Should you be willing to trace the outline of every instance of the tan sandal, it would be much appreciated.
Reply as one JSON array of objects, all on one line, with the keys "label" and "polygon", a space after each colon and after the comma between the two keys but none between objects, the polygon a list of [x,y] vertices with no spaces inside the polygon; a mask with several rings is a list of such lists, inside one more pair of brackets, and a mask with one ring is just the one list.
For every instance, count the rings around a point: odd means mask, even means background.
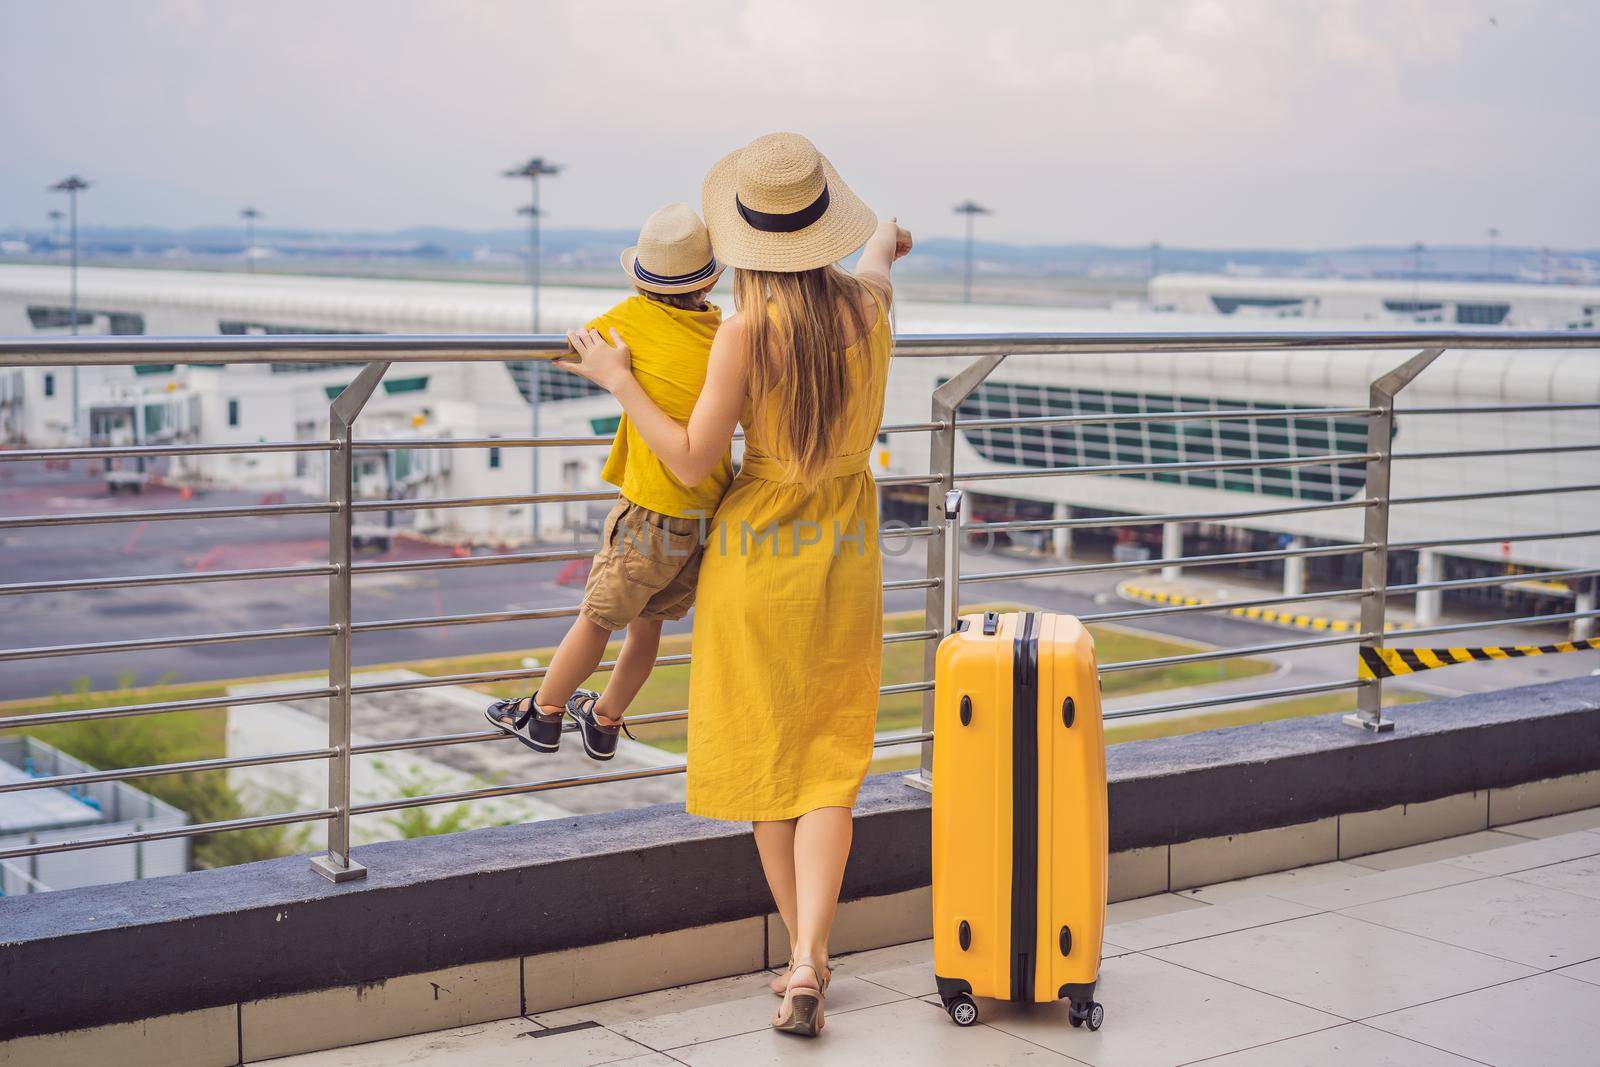
[{"label": "tan sandal", "polygon": [[[807,1037],[817,1037],[824,1027],[825,1004],[821,977],[822,969],[808,958],[791,961],[789,984],[782,1002],[772,1022],[772,1026],[776,1031]],[[803,968],[810,970],[817,985],[800,985],[799,971]]]},{"label": "tan sandal", "polygon": [[[782,997],[786,992],[789,979],[792,974],[795,960],[791,959],[784,972],[771,980],[769,988],[775,996]],[[824,965],[821,975],[821,990],[825,995],[828,990],[832,975],[831,966]]]}]

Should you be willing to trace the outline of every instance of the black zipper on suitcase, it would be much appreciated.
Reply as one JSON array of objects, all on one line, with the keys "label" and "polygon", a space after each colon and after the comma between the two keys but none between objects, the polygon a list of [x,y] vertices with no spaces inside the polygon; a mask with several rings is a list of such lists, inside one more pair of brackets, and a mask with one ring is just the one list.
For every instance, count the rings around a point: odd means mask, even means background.
[{"label": "black zipper on suitcase", "polygon": [[1018,636],[1014,640],[1012,709],[1013,717],[1013,813],[1011,931],[1012,976],[1010,1000],[1032,1001],[1034,984],[1034,952],[1037,939],[1038,877],[1038,643],[1036,615],[1025,612]]}]

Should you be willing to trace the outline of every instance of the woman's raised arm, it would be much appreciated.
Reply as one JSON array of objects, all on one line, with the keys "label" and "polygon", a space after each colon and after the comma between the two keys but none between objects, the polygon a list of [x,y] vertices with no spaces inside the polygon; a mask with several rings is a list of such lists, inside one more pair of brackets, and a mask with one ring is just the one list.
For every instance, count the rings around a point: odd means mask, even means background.
[{"label": "woman's raised arm", "polygon": [[568,331],[569,342],[579,357],[579,362],[555,361],[556,366],[594,382],[614,395],[653,452],[679,481],[688,486],[698,485],[714,470],[728,450],[741,411],[746,390],[745,335],[737,314],[722,324],[713,340],[705,383],[686,428],[664,413],[646,393],[631,372],[631,353],[614,328],[609,345],[596,330]]},{"label": "woman's raised arm", "polygon": [[856,276],[882,290],[886,297],[892,296],[890,274],[893,263],[908,254],[912,247],[912,236],[908,231],[898,226],[897,219],[892,218],[880,224],[865,246],[858,262]]}]

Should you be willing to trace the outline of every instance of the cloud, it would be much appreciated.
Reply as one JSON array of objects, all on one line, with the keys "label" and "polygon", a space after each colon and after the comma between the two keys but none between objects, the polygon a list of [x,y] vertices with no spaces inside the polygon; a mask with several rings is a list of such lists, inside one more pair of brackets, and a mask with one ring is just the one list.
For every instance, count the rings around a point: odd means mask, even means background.
[{"label": "cloud", "polygon": [[568,165],[546,190],[552,225],[632,226],[666,199],[696,199],[703,171],[724,152],[772,128],[810,134],[866,197],[931,233],[957,229],[949,205],[970,195],[996,208],[983,232],[1020,240],[1292,245],[1476,238],[1492,220],[1511,242],[1600,244],[1600,218],[1571,197],[1572,175],[1600,173],[1600,144],[1573,131],[1592,127],[1589,44],[1600,30],[1600,5],[1524,0],[1491,26],[1485,0],[1150,0],[1135,4],[1023,0],[976,5],[945,0],[658,0],[654,1],[364,0],[215,4],[189,0],[57,0],[0,7],[0,137],[9,158],[0,172],[0,223],[38,222],[50,205],[42,186],[74,168],[101,180],[84,205],[91,222],[218,223],[254,199],[277,221],[318,226],[509,225],[525,191],[497,173],[533,153]]}]

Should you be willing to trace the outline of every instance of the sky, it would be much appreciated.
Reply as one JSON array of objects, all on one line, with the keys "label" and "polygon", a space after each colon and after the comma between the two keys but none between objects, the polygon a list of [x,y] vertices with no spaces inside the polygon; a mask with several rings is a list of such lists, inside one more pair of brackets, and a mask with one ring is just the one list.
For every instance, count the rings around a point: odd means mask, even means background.
[{"label": "sky", "polygon": [[1374,244],[1480,244],[1492,225],[1511,246],[1600,247],[1600,114],[1594,56],[1600,21],[1597,0],[853,0],[523,0],[0,0],[0,225],[40,226],[62,198],[44,188],[72,171],[96,183],[81,201],[85,225],[222,225],[253,203],[272,226],[359,230],[431,225],[489,229],[512,225],[528,191],[499,172],[539,154],[565,167],[543,186],[548,226],[630,228],[667,201],[698,203],[702,175],[723,154],[768,131],[806,133],[878,212],[927,235],[959,233],[952,205],[970,196],[995,212],[980,223],[984,237],[1026,243],[1312,248]]}]

